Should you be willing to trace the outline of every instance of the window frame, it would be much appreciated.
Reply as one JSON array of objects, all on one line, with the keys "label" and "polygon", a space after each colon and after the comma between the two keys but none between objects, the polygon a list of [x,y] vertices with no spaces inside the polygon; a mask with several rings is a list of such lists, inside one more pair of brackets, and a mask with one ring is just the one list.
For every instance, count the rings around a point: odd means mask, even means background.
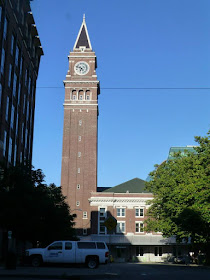
[{"label": "window frame", "polygon": [[[121,233],[125,233],[126,231],[126,222],[124,221],[117,221],[116,232],[116,233],[120,234]],[[124,226],[124,230],[123,228]],[[121,226],[118,226],[119,225]]]},{"label": "window frame", "polygon": [[[136,221],[135,224],[135,233],[140,233],[140,234],[144,233],[144,225],[143,221]],[[137,224],[138,226],[138,232],[137,229]],[[142,225],[143,225],[143,227],[139,226]],[[143,231],[140,230],[143,229]]]},{"label": "window frame", "polygon": [[83,211],[83,219],[88,219],[87,211]]},{"label": "window frame", "polygon": [[117,210],[117,217],[124,217],[122,218],[126,217],[126,208],[124,207],[120,207],[116,208]]},{"label": "window frame", "polygon": [[[138,207],[140,208],[135,208],[135,217],[138,218],[143,218],[144,216],[144,208],[142,207]],[[143,210],[143,215],[141,215],[141,210]],[[138,212],[139,215],[136,215],[138,210],[139,214]]]}]

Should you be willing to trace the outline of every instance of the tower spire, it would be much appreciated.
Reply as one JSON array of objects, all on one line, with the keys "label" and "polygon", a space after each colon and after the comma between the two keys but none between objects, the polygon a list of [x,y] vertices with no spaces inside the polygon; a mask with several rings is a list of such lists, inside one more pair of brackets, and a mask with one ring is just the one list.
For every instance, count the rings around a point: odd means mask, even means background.
[{"label": "tower spire", "polygon": [[83,21],[80,28],[76,41],[74,46],[74,50],[79,49],[80,49],[80,47],[86,48],[87,49],[92,50],[92,48],[88,32],[85,19],[85,14],[83,14]]}]

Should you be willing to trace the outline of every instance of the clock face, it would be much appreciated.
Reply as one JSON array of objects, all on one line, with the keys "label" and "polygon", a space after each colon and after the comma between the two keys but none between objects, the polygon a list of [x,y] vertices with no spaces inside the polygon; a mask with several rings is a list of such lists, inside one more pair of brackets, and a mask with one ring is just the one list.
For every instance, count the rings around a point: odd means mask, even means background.
[{"label": "clock face", "polygon": [[77,62],[74,67],[75,72],[79,75],[84,75],[88,73],[89,71],[89,66],[86,62],[80,61],[82,62]]}]

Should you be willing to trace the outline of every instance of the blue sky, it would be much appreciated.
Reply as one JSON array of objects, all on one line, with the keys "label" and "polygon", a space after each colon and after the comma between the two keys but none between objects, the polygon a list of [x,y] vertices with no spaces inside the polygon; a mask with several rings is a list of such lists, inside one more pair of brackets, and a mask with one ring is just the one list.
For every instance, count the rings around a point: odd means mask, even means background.
[{"label": "blue sky", "polygon": [[41,60],[39,75],[37,82],[33,158],[33,165],[37,168],[41,168],[46,176],[46,183],[54,183],[60,186],[63,124],[63,109],[64,93],[63,82],[68,69],[68,61],[67,57],[75,42],[82,20],[84,12],[92,46],[97,56],[98,67],[97,72],[101,87],[101,92],[99,96],[98,143],[98,186],[113,186],[136,177],[145,179],[156,163],[160,163],[167,158],[170,146],[183,146],[195,144],[194,135],[204,136],[210,128],[210,89],[198,89],[202,88],[210,88],[210,19],[209,15],[210,5],[210,0],[129,0],[82,0],[78,1],[66,0],[34,0],[31,4],[36,24],[44,51],[44,55]]}]

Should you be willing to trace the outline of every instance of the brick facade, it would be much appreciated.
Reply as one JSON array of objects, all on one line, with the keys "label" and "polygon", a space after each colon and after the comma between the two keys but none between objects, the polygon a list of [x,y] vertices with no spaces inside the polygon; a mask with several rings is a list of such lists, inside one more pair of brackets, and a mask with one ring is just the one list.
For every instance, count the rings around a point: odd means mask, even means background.
[{"label": "brick facade", "polygon": [[[81,31],[87,26],[84,19],[77,39],[74,50],[69,54],[69,68],[64,82],[65,88],[64,115],[63,143],[61,183],[64,195],[66,196],[72,212],[77,214],[76,224],[76,228],[79,235],[90,233],[90,206],[88,200],[91,192],[97,190],[97,134],[98,112],[98,105],[99,83],[96,74],[96,58],[89,41],[87,47],[80,44],[81,40],[81,36],[85,36]],[[76,67],[80,62],[85,63],[89,68],[86,74],[77,73]],[[87,30],[85,29],[87,38],[89,40]]]}]

